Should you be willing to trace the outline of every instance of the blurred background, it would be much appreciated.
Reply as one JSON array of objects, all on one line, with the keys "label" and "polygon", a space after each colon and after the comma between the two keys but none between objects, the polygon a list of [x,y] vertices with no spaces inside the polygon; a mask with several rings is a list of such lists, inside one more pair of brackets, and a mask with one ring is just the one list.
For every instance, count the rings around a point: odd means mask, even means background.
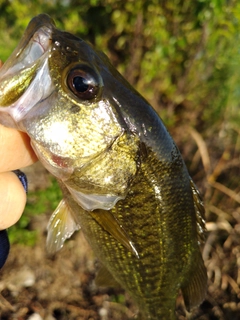
[{"label": "blurred background", "polygon": [[[8,1],[0,0],[0,59],[4,62],[16,46],[31,18],[42,12],[48,13],[55,21],[58,28],[66,30],[79,36],[107,54],[113,64],[124,76],[152,105],[160,115],[181,151],[190,173],[201,192],[205,201],[207,225],[207,239],[202,253],[208,270],[209,284],[208,294],[204,303],[190,314],[185,311],[180,296],[177,302],[178,319],[240,319],[240,133],[240,2],[236,0],[164,0],[143,0],[121,1],[116,0]],[[93,281],[98,264],[80,232],[73,236],[56,256],[48,256],[45,250],[46,226],[51,213],[56,207],[61,197],[57,184],[41,165],[37,164],[25,170],[29,178],[29,188],[28,203],[24,214],[18,224],[9,230],[12,249],[7,263],[0,273],[0,319],[29,319],[33,320],[76,319],[127,319],[135,314],[136,309],[129,296],[122,290],[96,288]]]}]

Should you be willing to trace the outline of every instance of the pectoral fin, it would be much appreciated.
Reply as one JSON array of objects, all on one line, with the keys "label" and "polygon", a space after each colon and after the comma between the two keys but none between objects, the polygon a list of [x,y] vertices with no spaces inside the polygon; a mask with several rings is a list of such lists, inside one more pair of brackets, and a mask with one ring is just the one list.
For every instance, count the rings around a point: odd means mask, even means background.
[{"label": "pectoral fin", "polygon": [[47,248],[50,253],[53,253],[61,249],[65,240],[69,238],[76,230],[80,229],[80,227],[76,222],[74,218],[74,215],[64,199],[62,199],[55,211],[53,213],[50,219],[47,229],[48,229],[47,242]]},{"label": "pectoral fin", "polygon": [[93,211],[88,213],[102,226],[102,228],[108,232],[118,241],[138,258],[139,258],[138,252],[137,251],[134,245],[126,232],[117,220],[112,214],[110,211],[100,210],[102,211]]}]

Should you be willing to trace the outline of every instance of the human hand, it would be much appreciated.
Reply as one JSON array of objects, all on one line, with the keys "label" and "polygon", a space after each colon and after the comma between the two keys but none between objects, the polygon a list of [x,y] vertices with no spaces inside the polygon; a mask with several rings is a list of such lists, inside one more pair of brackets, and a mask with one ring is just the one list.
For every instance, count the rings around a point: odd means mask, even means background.
[{"label": "human hand", "polygon": [[23,212],[26,202],[26,193],[16,174],[10,171],[31,165],[31,164],[38,160],[30,144],[29,137],[25,134],[16,130],[0,125],[0,193],[1,197],[0,214],[0,230],[5,229],[17,222]]}]

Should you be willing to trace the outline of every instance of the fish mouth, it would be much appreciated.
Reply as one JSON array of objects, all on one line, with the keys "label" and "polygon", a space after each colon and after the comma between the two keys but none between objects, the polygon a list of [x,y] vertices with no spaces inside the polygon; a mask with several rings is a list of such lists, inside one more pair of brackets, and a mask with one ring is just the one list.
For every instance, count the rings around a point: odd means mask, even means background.
[{"label": "fish mouth", "polygon": [[[37,31],[34,34],[27,44],[19,50],[19,46],[14,52],[9,58],[0,70],[0,81],[3,81],[7,77],[15,75],[21,71],[27,69],[36,64],[39,59],[42,58],[49,48],[51,43],[51,35],[52,33],[50,29],[46,27],[42,27]],[[15,60],[14,58],[15,55]]]},{"label": "fish mouth", "polygon": [[14,127],[21,130],[18,123],[22,120],[31,108],[39,101],[44,99],[52,93],[53,87],[48,68],[48,58],[50,54],[52,39],[52,34],[54,26],[50,18],[45,15],[40,15],[32,20],[29,24],[23,37],[19,44],[12,54],[4,64],[0,70],[0,112],[1,118],[0,122],[4,125]]}]

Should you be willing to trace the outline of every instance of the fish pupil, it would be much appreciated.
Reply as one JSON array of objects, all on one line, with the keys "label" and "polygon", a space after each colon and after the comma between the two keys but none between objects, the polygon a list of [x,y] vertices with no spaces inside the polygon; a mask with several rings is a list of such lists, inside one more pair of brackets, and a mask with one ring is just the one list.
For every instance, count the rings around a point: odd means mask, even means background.
[{"label": "fish pupil", "polygon": [[89,85],[84,78],[80,76],[77,76],[73,78],[73,85],[77,92],[78,92],[82,93],[87,91],[89,87]]},{"label": "fish pupil", "polygon": [[99,91],[99,80],[98,76],[95,72],[95,71],[85,65],[77,65],[69,71],[66,82],[69,89],[79,98],[83,100],[91,100],[96,98]]}]

